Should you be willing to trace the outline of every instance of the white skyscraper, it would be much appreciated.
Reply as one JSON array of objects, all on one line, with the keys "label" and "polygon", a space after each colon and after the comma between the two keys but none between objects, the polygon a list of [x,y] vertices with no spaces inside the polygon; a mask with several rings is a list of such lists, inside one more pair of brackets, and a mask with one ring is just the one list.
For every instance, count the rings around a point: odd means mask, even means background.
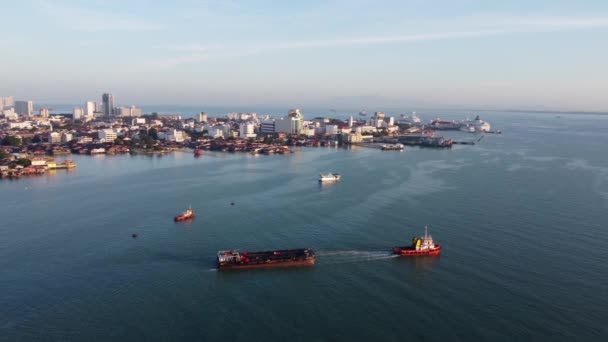
[{"label": "white skyscraper", "polygon": [[33,111],[33,102],[31,101],[15,101],[15,112],[20,115],[32,115]]},{"label": "white skyscraper", "polygon": [[0,109],[5,108],[3,107],[9,108],[14,107],[14,101],[12,96],[6,96],[8,97],[4,97],[0,98]]},{"label": "white skyscraper", "polygon": [[84,114],[88,117],[92,117],[94,116],[95,108],[95,103],[92,101],[87,101],[85,104],[85,112]]},{"label": "white skyscraper", "polygon": [[83,109],[78,107],[77,107],[73,109],[73,120],[78,120],[82,119],[83,115]]},{"label": "white skyscraper", "polygon": [[39,110],[39,116],[42,117],[49,117],[49,110],[46,108],[42,108],[40,109]]}]

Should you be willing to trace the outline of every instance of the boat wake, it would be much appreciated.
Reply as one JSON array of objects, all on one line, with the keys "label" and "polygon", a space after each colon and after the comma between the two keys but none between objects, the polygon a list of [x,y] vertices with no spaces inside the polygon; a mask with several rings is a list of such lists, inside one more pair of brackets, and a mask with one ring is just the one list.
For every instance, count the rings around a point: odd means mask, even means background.
[{"label": "boat wake", "polygon": [[349,250],[344,251],[319,251],[315,253],[318,258],[317,260],[317,264],[322,265],[328,265],[350,263],[355,263],[396,258],[398,255],[391,253],[393,252],[387,250],[377,251]]}]

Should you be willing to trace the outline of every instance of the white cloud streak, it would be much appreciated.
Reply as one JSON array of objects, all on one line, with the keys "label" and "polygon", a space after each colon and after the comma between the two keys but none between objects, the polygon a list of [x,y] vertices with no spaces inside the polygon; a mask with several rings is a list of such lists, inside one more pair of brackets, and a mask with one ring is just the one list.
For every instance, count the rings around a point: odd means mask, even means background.
[{"label": "white cloud streak", "polygon": [[191,44],[167,47],[167,49],[185,52],[186,54],[178,57],[156,60],[145,63],[146,67],[172,68],[185,64],[190,64],[204,61],[247,56],[257,54],[296,49],[325,49],[352,46],[381,45],[414,42],[436,41],[478,38],[510,34],[535,33],[578,30],[585,29],[599,29],[608,28],[608,17],[571,17],[549,16],[523,16],[519,17],[489,17],[482,21],[477,21],[481,28],[463,31],[457,31],[374,36],[302,41],[268,42],[250,44],[218,45],[207,45]]},{"label": "white cloud streak", "polygon": [[163,26],[140,19],[135,18],[123,13],[113,12],[101,10],[97,10],[68,6],[53,2],[42,1],[36,4],[36,8],[42,12],[50,19],[54,21],[59,25],[77,31],[94,32],[117,31],[146,31],[162,29]]}]

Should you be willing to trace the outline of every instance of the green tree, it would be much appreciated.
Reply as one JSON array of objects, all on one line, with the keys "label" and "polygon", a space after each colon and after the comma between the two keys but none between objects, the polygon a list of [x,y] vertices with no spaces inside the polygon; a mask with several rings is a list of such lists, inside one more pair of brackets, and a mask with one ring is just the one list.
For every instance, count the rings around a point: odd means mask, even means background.
[{"label": "green tree", "polygon": [[8,154],[4,149],[0,149],[0,159],[3,159],[8,157],[9,156],[9,152]]},{"label": "green tree", "polygon": [[32,163],[30,159],[25,158],[21,158],[17,160],[17,164],[23,166],[23,167],[27,167],[31,165]]},{"label": "green tree", "polygon": [[2,140],[1,145],[8,146],[20,146],[22,142],[23,141],[15,136],[7,136]]},{"label": "green tree", "polygon": [[151,128],[148,132],[148,136],[152,138],[154,140],[158,140],[158,130],[155,128]]}]

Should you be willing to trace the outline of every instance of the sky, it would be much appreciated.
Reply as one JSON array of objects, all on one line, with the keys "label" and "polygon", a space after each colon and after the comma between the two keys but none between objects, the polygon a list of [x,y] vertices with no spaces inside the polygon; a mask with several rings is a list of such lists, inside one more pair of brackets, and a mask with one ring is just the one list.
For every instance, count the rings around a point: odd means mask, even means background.
[{"label": "sky", "polygon": [[81,103],[87,100],[100,100],[103,92],[113,92],[117,105],[173,104],[177,105],[216,106],[356,107],[382,110],[383,106],[407,109],[438,108],[546,109],[608,111],[608,1],[520,0],[503,1],[483,0],[417,0],[383,1],[377,0],[239,1],[201,0],[197,1],[35,0],[5,0],[0,6],[0,95],[32,100],[36,103]]}]

